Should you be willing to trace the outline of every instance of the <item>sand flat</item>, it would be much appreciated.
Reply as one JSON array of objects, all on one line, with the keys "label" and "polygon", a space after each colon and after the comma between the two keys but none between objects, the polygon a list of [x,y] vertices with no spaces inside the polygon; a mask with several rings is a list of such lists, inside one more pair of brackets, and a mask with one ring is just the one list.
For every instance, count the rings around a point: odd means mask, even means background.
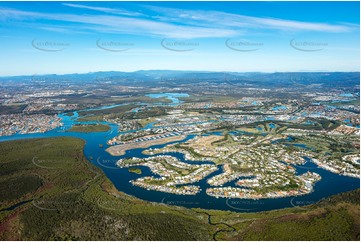
[{"label": "sand flat", "polygon": [[117,145],[110,147],[105,150],[109,153],[114,156],[119,156],[124,155],[127,150],[129,150],[139,148],[147,148],[154,145],[158,145],[165,144],[170,142],[179,141],[184,139],[188,136],[184,135],[179,135],[181,136],[173,136],[162,138],[151,140],[144,141],[140,142],[135,142],[124,144]]}]

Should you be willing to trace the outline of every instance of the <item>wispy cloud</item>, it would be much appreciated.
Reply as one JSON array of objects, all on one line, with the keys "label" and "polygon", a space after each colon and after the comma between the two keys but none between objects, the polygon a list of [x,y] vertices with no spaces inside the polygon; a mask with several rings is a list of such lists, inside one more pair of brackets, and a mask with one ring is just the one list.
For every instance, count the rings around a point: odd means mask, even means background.
[{"label": "wispy cloud", "polygon": [[0,19],[21,19],[25,20],[28,19],[37,20],[41,19],[46,20],[53,20],[65,22],[83,24],[72,27],[84,29],[95,30],[102,32],[117,33],[121,33],[141,35],[147,35],[174,38],[195,38],[218,37],[226,37],[238,34],[235,30],[211,27],[185,26],[140,18],[132,18],[120,16],[106,15],[86,15],[64,14],[52,14],[42,13],[0,8]]},{"label": "wispy cloud", "polygon": [[57,27],[43,26],[45,27],[38,27],[41,29],[54,32],[63,33],[69,33],[69,29],[65,28]]},{"label": "wispy cloud", "polygon": [[[43,20],[51,20],[54,22],[61,22],[62,29],[57,29],[57,23],[53,23],[45,29],[56,31],[64,31],[64,22],[69,29],[107,33],[114,33],[129,34],[147,36],[156,36],[166,38],[209,38],[242,36],[245,33],[259,32],[271,30],[294,31],[311,31],[335,33],[339,33],[356,30],[360,26],[346,23],[335,24],[323,23],[305,22],[265,17],[254,17],[217,11],[189,10],[151,6],[141,6],[153,13],[148,16],[136,12],[115,8],[97,7],[80,4],[66,3],[62,4],[72,8],[94,10],[102,13],[94,14],[80,14],[60,13],[54,14],[39,12],[25,11],[14,9],[4,8],[0,8],[0,20],[3,21],[9,19],[21,21],[31,20],[35,22],[34,24]],[[44,29],[44,25],[38,27]]]},{"label": "wispy cloud", "polygon": [[91,10],[97,11],[114,14],[129,16],[139,16],[144,15],[138,12],[127,11],[127,10],[115,8],[97,7],[84,5],[80,4],[64,3],[62,5],[74,8],[86,9]]},{"label": "wispy cloud", "polygon": [[242,15],[216,11],[192,10],[187,10],[172,8],[168,8],[148,5],[147,8],[161,15],[157,15],[157,18],[163,21],[176,21],[191,24],[198,24],[205,26],[213,25],[230,27],[240,29],[274,29],[294,31],[308,31],[331,32],[335,32],[335,33],[351,31],[360,27],[356,25],[346,23],[332,24],[309,22],[296,21],[264,17],[255,17]]}]

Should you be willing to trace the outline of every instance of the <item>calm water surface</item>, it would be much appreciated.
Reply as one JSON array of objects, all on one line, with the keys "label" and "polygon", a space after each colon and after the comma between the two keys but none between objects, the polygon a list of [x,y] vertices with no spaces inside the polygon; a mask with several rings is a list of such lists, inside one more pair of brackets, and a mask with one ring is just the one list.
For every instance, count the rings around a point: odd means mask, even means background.
[{"label": "calm water surface", "polygon": [[[202,191],[198,194],[193,196],[189,195],[177,195],[155,191],[146,190],[133,185],[128,181],[145,176],[154,176],[148,167],[139,166],[142,171],[141,175],[129,172],[127,168],[120,168],[116,166],[116,161],[121,158],[130,157],[150,157],[141,153],[144,149],[135,149],[127,151],[125,155],[116,157],[110,155],[105,150],[109,147],[106,142],[118,134],[118,126],[107,122],[77,122],[78,113],[74,111],[73,116],[68,116],[64,114],[59,115],[62,119],[64,124],[63,126],[45,133],[16,135],[0,137],[0,141],[36,138],[44,138],[64,136],[81,138],[86,141],[84,153],[88,160],[102,170],[115,186],[118,190],[141,199],[149,201],[187,207],[196,207],[208,209],[215,209],[248,212],[264,211],[268,210],[286,208],[286,207],[308,205],[316,202],[321,199],[331,195],[355,189],[360,187],[360,179],[338,175],[317,167],[309,158],[305,157],[307,162],[301,166],[294,166],[298,175],[308,171],[316,172],[322,176],[321,181],[317,182],[314,187],[314,192],[303,196],[269,199],[250,200],[248,199],[234,199],[216,198],[206,195],[205,191],[210,186],[205,182],[208,178],[221,173],[222,169],[218,165],[218,170],[202,180],[193,184],[201,186]],[[87,124],[98,123],[107,124],[112,128],[106,132],[87,133],[75,132],[64,132],[73,125],[78,123]],[[167,153],[182,161],[193,164],[212,163],[203,161],[187,161],[182,153]],[[224,185],[227,186],[235,186],[235,180]],[[161,148],[167,144],[151,146],[154,148]],[[193,138],[195,135],[190,135],[183,141]],[[151,128],[154,122],[144,127]],[[171,95],[172,99],[178,96]],[[167,94],[159,94],[162,96]]]}]

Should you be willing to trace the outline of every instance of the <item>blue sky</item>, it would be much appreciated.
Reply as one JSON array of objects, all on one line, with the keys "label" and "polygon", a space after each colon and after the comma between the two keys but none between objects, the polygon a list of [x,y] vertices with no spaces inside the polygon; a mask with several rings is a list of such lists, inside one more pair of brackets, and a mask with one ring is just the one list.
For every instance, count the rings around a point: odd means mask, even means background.
[{"label": "blue sky", "polygon": [[359,2],[0,2],[0,39],[1,43],[0,76],[8,75],[81,73],[100,71],[131,71],[152,69],[226,71],[250,72],[257,71],[267,72],[308,71],[359,71],[360,60],[359,47],[360,23]]}]

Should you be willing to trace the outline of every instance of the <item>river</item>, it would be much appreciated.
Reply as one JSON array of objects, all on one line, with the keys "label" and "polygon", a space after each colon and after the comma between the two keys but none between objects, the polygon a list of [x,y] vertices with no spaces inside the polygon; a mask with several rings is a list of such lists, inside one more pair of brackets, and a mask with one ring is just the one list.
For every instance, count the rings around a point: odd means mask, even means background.
[{"label": "river", "polygon": [[[132,185],[129,181],[140,177],[153,175],[148,167],[139,167],[142,171],[141,175],[136,174],[128,171],[128,168],[120,168],[116,166],[116,161],[121,158],[130,157],[150,157],[141,153],[144,149],[135,149],[127,151],[125,155],[116,157],[110,155],[105,151],[109,146],[105,143],[118,134],[118,126],[104,121],[100,122],[77,122],[78,113],[73,111],[73,116],[68,116],[64,114],[58,116],[63,119],[63,126],[44,133],[28,134],[17,134],[10,136],[4,136],[0,137],[0,142],[3,141],[34,138],[46,138],[63,136],[80,138],[86,141],[84,149],[84,153],[88,160],[96,166],[100,168],[111,181],[118,190],[144,200],[192,208],[197,208],[227,210],[247,212],[257,212],[284,208],[294,206],[299,206],[312,204],[323,198],[327,197],[331,195],[359,188],[361,181],[357,178],[353,178],[335,174],[318,167],[306,157],[307,162],[301,166],[295,166],[297,174],[301,174],[308,171],[316,172],[322,176],[321,181],[317,182],[314,187],[314,192],[304,196],[266,199],[253,200],[247,199],[235,199],[215,198],[207,195],[205,191],[210,186],[205,182],[208,178],[221,173],[221,168],[219,165],[217,171],[211,174],[200,181],[193,184],[201,186],[201,192],[196,195],[177,195],[155,191],[148,190]],[[109,125],[111,129],[105,132],[84,133],[78,132],[66,132],[73,124],[100,123]],[[168,153],[184,162],[202,164],[202,160],[197,162],[185,160],[184,155],[180,153]],[[150,148],[159,148],[163,147],[167,144],[153,146]],[[185,140],[191,139],[194,135],[189,135]],[[145,126],[150,129],[154,123]],[[234,181],[225,185],[234,185]]]}]

